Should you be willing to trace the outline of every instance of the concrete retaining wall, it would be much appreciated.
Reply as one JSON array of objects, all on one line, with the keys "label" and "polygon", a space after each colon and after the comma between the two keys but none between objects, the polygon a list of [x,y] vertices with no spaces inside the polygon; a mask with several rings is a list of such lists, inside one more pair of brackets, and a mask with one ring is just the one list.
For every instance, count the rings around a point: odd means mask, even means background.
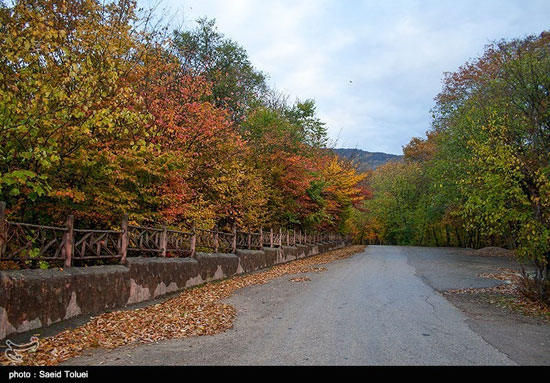
[{"label": "concrete retaining wall", "polygon": [[128,265],[106,266],[43,270],[24,270],[0,271],[0,340],[13,333],[18,333],[43,327],[80,315],[93,315],[117,308],[146,301],[211,281],[223,279],[239,274],[247,273],[347,246],[343,241],[316,245],[300,245],[295,247],[265,248],[261,251],[238,250],[236,254],[213,254],[197,253],[195,258],[180,259],[158,258],[128,258]]}]

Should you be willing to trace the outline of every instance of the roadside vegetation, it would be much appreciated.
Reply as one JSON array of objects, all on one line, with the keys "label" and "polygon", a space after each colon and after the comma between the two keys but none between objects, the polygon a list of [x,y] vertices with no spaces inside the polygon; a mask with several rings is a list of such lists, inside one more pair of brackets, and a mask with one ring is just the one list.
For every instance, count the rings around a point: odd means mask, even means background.
[{"label": "roadside vegetation", "polygon": [[522,290],[532,300],[550,305],[550,34],[546,31],[539,36],[496,42],[487,46],[482,56],[466,63],[456,72],[446,74],[433,111],[433,123],[425,138],[414,138],[404,149],[404,161],[387,163],[368,175],[368,182],[374,197],[365,202],[362,211],[357,211],[349,225],[359,243],[404,245],[469,247],[475,249],[498,246],[514,250],[519,260],[535,264],[536,274],[524,277]]},{"label": "roadside vegetation", "polygon": [[457,294],[471,297],[482,302],[497,306],[508,311],[550,322],[550,305],[540,304],[538,297],[533,295],[534,290],[531,285],[533,282],[531,278],[527,278],[523,273],[518,273],[517,270],[505,268],[499,268],[493,273],[487,273],[479,274],[478,277],[502,281],[505,283],[495,287],[485,288],[476,288],[449,290],[445,291],[444,295],[453,295]]},{"label": "roadside vegetation", "polygon": [[16,0],[9,3],[0,1],[0,201],[6,201],[8,219],[38,224],[59,224],[71,213],[80,227],[118,227],[123,213],[129,214],[131,222],[150,224],[165,222],[173,228],[188,227],[194,220],[199,228],[228,227],[234,223],[242,227],[276,226],[306,230],[343,230],[354,208],[367,194],[360,184],[363,178],[350,163],[340,159],[326,148],[329,143],[326,126],[316,115],[316,106],[312,100],[288,102],[287,97],[268,87],[266,75],[253,66],[244,48],[219,32],[213,20],[202,19],[188,29],[173,31],[154,16],[155,12],[136,8],[136,1],[60,0]]}]

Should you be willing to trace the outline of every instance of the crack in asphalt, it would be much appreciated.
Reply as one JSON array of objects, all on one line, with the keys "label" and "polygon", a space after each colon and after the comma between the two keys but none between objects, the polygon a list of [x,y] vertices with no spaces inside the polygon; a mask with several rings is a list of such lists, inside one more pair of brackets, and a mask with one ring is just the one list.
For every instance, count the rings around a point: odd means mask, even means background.
[{"label": "crack in asphalt", "polygon": [[428,301],[430,300],[431,295],[427,295],[425,300],[424,301],[431,306],[432,310],[433,313],[435,318],[441,323],[443,323],[443,321],[439,316],[436,309],[435,305]]}]

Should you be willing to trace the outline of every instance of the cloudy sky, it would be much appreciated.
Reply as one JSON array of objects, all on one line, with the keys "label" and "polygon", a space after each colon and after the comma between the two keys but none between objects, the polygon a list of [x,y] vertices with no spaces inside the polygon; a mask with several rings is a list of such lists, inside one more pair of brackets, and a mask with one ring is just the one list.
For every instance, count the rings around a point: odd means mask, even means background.
[{"label": "cloudy sky", "polygon": [[[290,95],[290,100],[313,98],[317,101],[319,117],[328,124],[331,138],[336,142],[336,146],[399,154],[412,137],[422,136],[429,127],[434,98],[440,90],[443,73],[455,70],[468,59],[479,56],[487,43],[502,38],[521,37],[550,29],[550,0],[448,0],[212,0],[163,0],[161,7],[167,8],[185,28],[192,28],[197,17],[215,18],[220,31],[243,46],[258,69],[268,74],[273,87]],[[150,0],[141,0],[139,4],[148,5]]]}]

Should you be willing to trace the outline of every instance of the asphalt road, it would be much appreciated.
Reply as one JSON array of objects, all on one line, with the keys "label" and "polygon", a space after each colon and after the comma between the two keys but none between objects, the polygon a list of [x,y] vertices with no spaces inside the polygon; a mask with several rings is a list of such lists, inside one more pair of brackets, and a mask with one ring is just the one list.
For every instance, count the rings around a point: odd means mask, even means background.
[{"label": "asphalt road", "polygon": [[[233,329],[219,335],[164,341],[156,344],[132,346],[111,351],[97,350],[67,362],[68,365],[329,365],[513,365],[517,362],[504,353],[513,354],[506,348],[499,349],[484,339],[485,332],[475,331],[467,314],[445,299],[439,292],[449,288],[483,287],[493,285],[500,282],[479,278],[476,274],[493,270],[497,267],[514,267],[513,262],[501,259],[476,257],[447,249],[429,249],[371,246],[362,254],[326,265],[327,272],[307,275],[312,281],[300,283],[290,281],[292,275],[279,278],[265,285],[253,286],[240,290],[226,301],[236,307],[238,315]],[[543,350],[548,354],[548,347],[542,343]],[[538,329],[547,332],[549,327]]]}]

